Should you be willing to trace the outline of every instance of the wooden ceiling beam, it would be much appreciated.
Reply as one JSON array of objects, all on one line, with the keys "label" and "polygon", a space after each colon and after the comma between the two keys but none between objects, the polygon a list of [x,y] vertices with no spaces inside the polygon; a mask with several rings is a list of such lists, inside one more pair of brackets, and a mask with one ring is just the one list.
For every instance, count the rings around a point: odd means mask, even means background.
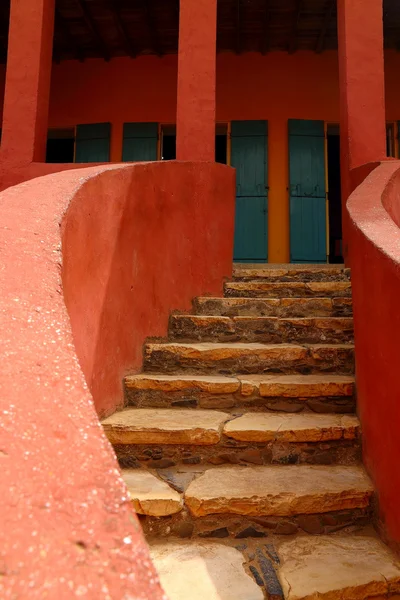
[{"label": "wooden ceiling beam", "polygon": [[142,0],[142,6],[145,19],[148,31],[148,35],[151,46],[151,50],[158,56],[162,56],[163,54],[160,45],[155,25],[151,4],[151,0]]},{"label": "wooden ceiling beam", "polygon": [[113,16],[114,20],[116,26],[123,45],[127,54],[132,58],[136,58],[138,51],[133,42],[129,34],[123,19],[122,19],[120,11],[119,0],[108,0],[108,6]]},{"label": "wooden ceiling beam", "polygon": [[301,15],[302,9],[302,0],[295,0],[295,7],[293,23],[291,35],[288,45],[288,51],[290,54],[296,51],[298,46],[298,27]]},{"label": "wooden ceiling beam", "polygon": [[330,23],[331,22],[336,4],[336,0],[327,0],[325,8],[325,11],[323,20],[323,24],[321,28],[315,48],[315,53],[320,53],[324,50],[327,31],[328,31]]},{"label": "wooden ceiling beam", "polygon": [[110,52],[101,36],[95,23],[90,13],[86,4],[85,0],[76,0],[79,7],[84,18],[86,24],[88,28],[91,32],[100,53],[105,61],[110,61]]},{"label": "wooden ceiling beam", "polygon": [[65,40],[66,44],[72,51],[76,59],[82,62],[85,60],[85,55],[83,51],[77,44],[75,40],[68,27],[66,20],[62,16],[59,10],[56,5],[55,10],[55,28],[58,28],[61,32]]},{"label": "wooden ceiling beam", "polygon": [[262,39],[261,50],[262,54],[266,54],[270,48],[270,34],[269,30],[271,17],[270,0],[264,0],[265,4],[264,11],[263,37]]}]

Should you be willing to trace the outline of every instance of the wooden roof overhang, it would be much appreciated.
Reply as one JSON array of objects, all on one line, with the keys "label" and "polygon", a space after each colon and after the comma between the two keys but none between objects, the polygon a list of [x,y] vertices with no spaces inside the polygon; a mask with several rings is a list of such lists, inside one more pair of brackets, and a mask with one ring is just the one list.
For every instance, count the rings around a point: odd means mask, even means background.
[{"label": "wooden roof overhang", "polygon": [[[56,0],[54,48],[54,60],[58,62],[69,59],[84,60],[88,58],[99,57],[107,61],[118,56],[134,57],[145,54],[163,55],[176,53],[178,48],[179,12],[179,0]],[[277,50],[292,53],[299,50],[309,50],[317,53],[337,48],[336,0],[218,0],[218,23],[217,52],[234,52],[238,54],[250,51],[264,53]],[[400,0],[384,0],[385,47],[400,50]],[[0,4],[0,62],[6,62],[7,46],[9,11],[9,0],[3,0]]]}]

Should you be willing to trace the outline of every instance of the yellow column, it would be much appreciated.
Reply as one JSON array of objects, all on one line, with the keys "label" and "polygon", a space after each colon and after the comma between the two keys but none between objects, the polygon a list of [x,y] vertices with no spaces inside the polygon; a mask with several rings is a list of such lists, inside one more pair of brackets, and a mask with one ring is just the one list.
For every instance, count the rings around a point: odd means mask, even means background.
[{"label": "yellow column", "polygon": [[268,210],[268,260],[272,263],[288,263],[290,259],[289,228],[289,206],[288,183],[288,166],[289,162],[288,151],[288,120],[279,116],[268,120],[268,177],[269,181]]}]

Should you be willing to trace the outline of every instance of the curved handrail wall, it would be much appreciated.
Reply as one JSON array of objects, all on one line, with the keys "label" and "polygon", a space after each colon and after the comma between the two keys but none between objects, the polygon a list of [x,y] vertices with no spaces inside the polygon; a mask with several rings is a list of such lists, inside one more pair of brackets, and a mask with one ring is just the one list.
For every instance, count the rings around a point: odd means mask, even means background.
[{"label": "curved handrail wall", "polygon": [[0,496],[0,545],[2,552],[0,595],[4,599],[15,595],[32,598],[84,596],[88,598],[127,598],[159,600],[163,597],[125,487],[121,479],[116,459],[99,423],[90,389],[99,413],[111,412],[121,400],[121,377],[128,368],[138,368],[144,336],[165,334],[168,312],[173,308],[187,308],[193,295],[218,292],[231,269],[234,202],[234,172],[226,166],[198,163],[153,164],[104,166],[40,177],[0,193],[0,318],[2,366],[0,370],[0,458],[2,477]]},{"label": "curved handrail wall", "polygon": [[357,400],[362,425],[364,456],[365,463],[373,478],[377,490],[384,535],[392,542],[400,542],[400,470],[398,463],[400,452],[400,381],[399,372],[400,308],[400,232],[399,228],[400,190],[400,161],[384,162],[370,173],[363,183],[350,196],[347,206],[350,217],[350,253],[352,276],[356,354]]}]

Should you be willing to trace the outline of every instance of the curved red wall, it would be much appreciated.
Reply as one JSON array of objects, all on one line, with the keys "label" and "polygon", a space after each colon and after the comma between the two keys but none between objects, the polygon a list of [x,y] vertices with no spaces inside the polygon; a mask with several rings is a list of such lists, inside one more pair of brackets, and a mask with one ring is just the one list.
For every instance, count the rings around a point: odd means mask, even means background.
[{"label": "curved red wall", "polygon": [[174,161],[138,164],[133,168],[120,167],[108,170],[86,180],[70,204],[62,229],[63,251],[63,278],[64,296],[71,320],[78,355],[100,416],[110,414],[122,400],[122,379],[128,370],[140,370],[142,363],[143,343],[146,337],[166,336],[168,317],[172,310],[189,310],[193,297],[206,293],[215,294],[222,292],[223,279],[231,274],[233,250],[234,188],[234,170],[214,163],[182,163]]},{"label": "curved red wall", "polygon": [[[1,598],[67,598],[116,599],[160,600],[164,598],[112,450],[103,434],[86,381],[94,392],[99,411],[112,410],[120,399],[121,377],[127,368],[139,366],[141,345],[145,334],[162,335],[166,329],[169,309],[187,307],[193,294],[219,291],[223,275],[231,270],[231,249],[228,242],[221,243],[222,217],[229,234],[233,227],[234,179],[231,169],[213,164],[155,164],[97,167],[38,178],[0,193],[1,226],[0,315],[2,367],[0,371],[0,460],[2,471],[0,498]],[[179,223],[179,229],[171,226],[171,219]]]},{"label": "curved red wall", "polygon": [[347,205],[350,216],[350,256],[352,268],[352,277],[356,355],[357,401],[362,425],[365,463],[374,481],[378,496],[383,532],[389,541],[400,543],[400,470],[399,466],[400,448],[400,381],[399,372],[400,308],[400,233],[398,225],[393,221],[389,213],[398,218],[400,197],[400,161],[390,161],[377,167],[351,195]]}]

